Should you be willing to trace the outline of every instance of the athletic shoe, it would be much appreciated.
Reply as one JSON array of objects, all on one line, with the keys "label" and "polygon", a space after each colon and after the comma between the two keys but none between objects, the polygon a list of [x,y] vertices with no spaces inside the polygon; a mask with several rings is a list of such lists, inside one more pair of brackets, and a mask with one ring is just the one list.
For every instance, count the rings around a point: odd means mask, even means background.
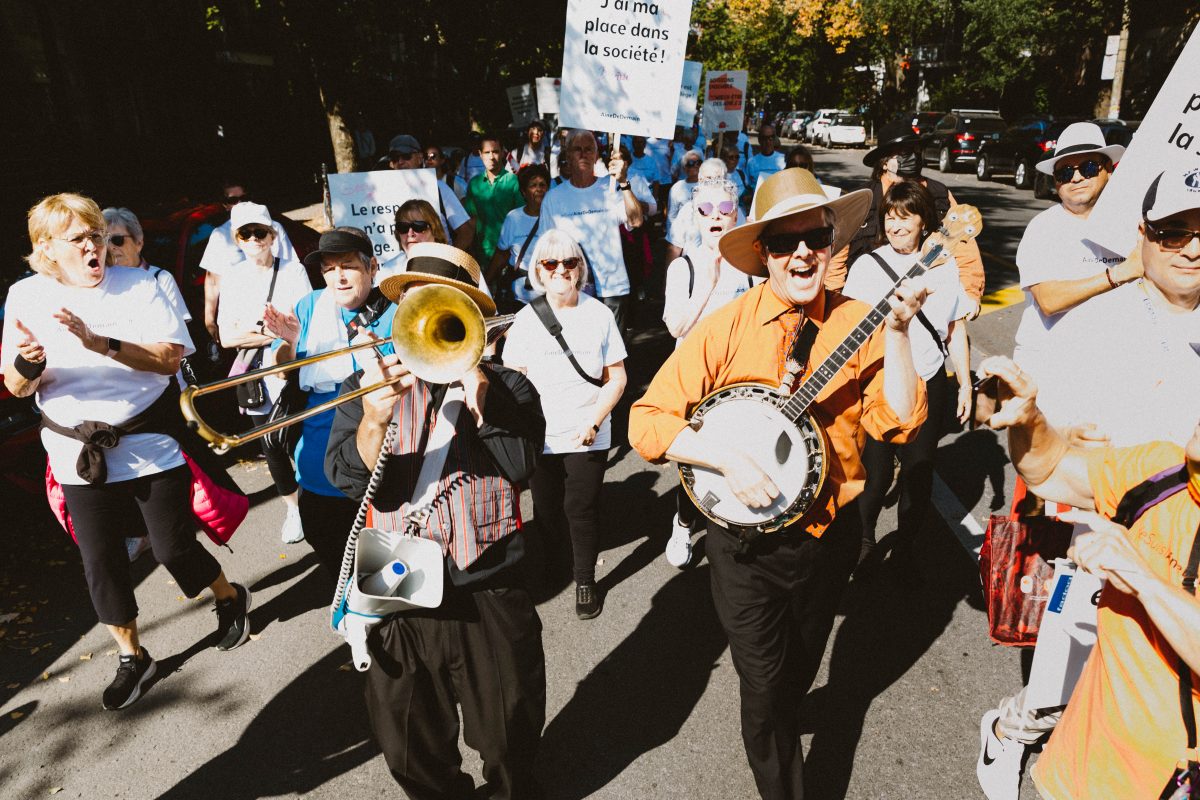
[{"label": "athletic shoe", "polygon": [[287,505],[287,514],[282,527],[281,536],[282,542],[288,544],[297,543],[304,540],[305,536],[298,506]]},{"label": "athletic shoe", "polygon": [[244,586],[235,583],[231,585],[238,591],[236,599],[217,602],[214,609],[218,616],[217,636],[219,640],[216,649],[223,651],[232,650],[246,641],[250,634],[248,612],[251,606],[251,594]]},{"label": "athletic shoe", "polygon": [[576,609],[578,618],[582,620],[594,619],[602,612],[602,595],[597,585],[593,582],[576,585]]},{"label": "athletic shoe", "polygon": [[988,800],[1018,800],[1020,787],[1023,757],[1025,745],[1012,739],[1001,739],[996,735],[994,726],[1001,713],[997,710],[991,710],[983,715],[980,725],[981,748],[976,767],[976,773],[980,786]]},{"label": "athletic shoe", "polygon": [[129,560],[131,563],[136,561],[142,554],[151,549],[150,541],[148,537],[130,537],[125,540]]},{"label": "athletic shoe", "polygon": [[681,523],[677,513],[673,519],[671,536],[666,546],[665,553],[667,561],[673,566],[682,569],[688,566],[692,558],[691,528]]},{"label": "athletic shoe", "polygon": [[147,684],[156,674],[156,664],[144,647],[140,647],[139,655],[119,655],[119,663],[115,677],[103,693],[102,702],[104,710],[118,710],[128,707],[138,700]]}]

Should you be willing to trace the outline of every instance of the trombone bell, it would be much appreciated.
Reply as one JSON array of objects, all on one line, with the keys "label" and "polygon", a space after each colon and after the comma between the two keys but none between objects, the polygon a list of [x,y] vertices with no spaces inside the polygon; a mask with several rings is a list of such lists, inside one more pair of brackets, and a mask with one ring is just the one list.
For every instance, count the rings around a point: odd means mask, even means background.
[{"label": "trombone bell", "polygon": [[462,291],[445,285],[428,284],[407,291],[398,307],[392,325],[392,335],[395,351],[401,361],[416,377],[429,383],[446,384],[457,380],[479,364],[487,338],[484,319],[477,305]]}]

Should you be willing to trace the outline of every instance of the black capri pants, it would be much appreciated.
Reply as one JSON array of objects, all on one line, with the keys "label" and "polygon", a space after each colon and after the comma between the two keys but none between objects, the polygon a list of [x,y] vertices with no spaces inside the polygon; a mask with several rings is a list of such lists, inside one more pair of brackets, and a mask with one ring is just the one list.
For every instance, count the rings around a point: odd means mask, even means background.
[{"label": "black capri pants", "polygon": [[191,471],[185,464],[171,470],[126,481],[96,485],[63,485],[64,496],[78,542],[92,602],[101,623],[108,625],[126,625],[139,616],[125,541],[126,535],[140,535],[141,529],[129,519],[136,513],[143,518],[155,559],[166,568],[187,598],[195,597],[221,574],[221,564],[196,540],[196,527],[191,514]]}]

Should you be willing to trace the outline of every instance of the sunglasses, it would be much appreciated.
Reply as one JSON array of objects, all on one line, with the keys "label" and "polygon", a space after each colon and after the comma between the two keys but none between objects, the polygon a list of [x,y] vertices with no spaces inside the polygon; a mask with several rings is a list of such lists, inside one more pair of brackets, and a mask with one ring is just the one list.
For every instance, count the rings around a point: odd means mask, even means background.
[{"label": "sunglasses", "polygon": [[260,226],[245,226],[238,229],[236,235],[239,240],[246,241],[253,239],[261,241],[266,239],[268,235],[272,233],[271,229]]},{"label": "sunglasses", "polygon": [[736,205],[734,201],[726,200],[714,205],[713,203],[707,202],[700,203],[696,205],[696,209],[703,217],[710,217],[716,214],[724,216],[731,216],[735,213]]},{"label": "sunglasses", "polygon": [[410,230],[417,233],[424,233],[430,229],[430,223],[426,221],[406,221],[402,222],[397,222],[395,226],[396,233],[402,235],[409,233]]},{"label": "sunglasses", "polygon": [[561,260],[555,259],[542,259],[539,263],[546,271],[554,272],[560,264],[564,269],[571,270],[575,269],[580,265],[581,259],[577,257],[569,257]]},{"label": "sunglasses", "polygon": [[245,202],[250,200],[250,196],[246,194],[235,196],[224,195],[223,202],[227,205],[235,205],[241,202]]},{"label": "sunglasses", "polygon": [[1180,228],[1159,229],[1147,221],[1145,224],[1148,238],[1157,244],[1164,250],[1172,252],[1180,251],[1189,245],[1193,238],[1200,239],[1200,231]]},{"label": "sunglasses", "polygon": [[701,162],[693,160],[689,160],[684,162],[684,168],[695,168],[699,167]]},{"label": "sunglasses", "polygon": [[795,252],[802,241],[808,249],[814,251],[829,247],[833,243],[834,229],[831,225],[802,232],[790,232],[765,235],[760,237],[761,242],[769,254],[777,256],[791,255]]},{"label": "sunglasses", "polygon": [[1072,180],[1075,172],[1078,171],[1082,178],[1089,179],[1096,177],[1100,172],[1102,168],[1102,164],[1095,160],[1088,160],[1077,165],[1071,166],[1065,166],[1055,169],[1052,174],[1055,180],[1059,183],[1066,183]]},{"label": "sunglasses", "polygon": [[108,236],[108,242],[112,245],[118,247],[123,247],[127,239],[132,240],[135,238],[131,235],[127,234],[116,234]]}]

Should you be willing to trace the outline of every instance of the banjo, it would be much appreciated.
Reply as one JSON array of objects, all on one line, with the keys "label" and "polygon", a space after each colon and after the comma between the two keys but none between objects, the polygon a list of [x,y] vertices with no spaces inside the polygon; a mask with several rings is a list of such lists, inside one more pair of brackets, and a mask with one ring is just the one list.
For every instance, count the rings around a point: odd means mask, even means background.
[{"label": "banjo", "polygon": [[[694,407],[689,423],[692,428],[718,441],[733,442],[760,466],[781,492],[769,506],[754,509],[738,501],[721,472],[696,465],[679,464],[682,486],[703,515],[723,527],[755,533],[770,533],[785,527],[805,514],[819,495],[825,481],[829,446],[824,432],[808,412],[810,405],[890,313],[889,291],[864,318],[792,394],[786,394],[778,388],[755,382],[735,383],[712,392]],[[949,243],[971,241],[982,229],[982,219],[976,207],[958,204],[948,211],[940,229],[925,241],[922,257],[897,281],[914,278],[946,260]]]}]

